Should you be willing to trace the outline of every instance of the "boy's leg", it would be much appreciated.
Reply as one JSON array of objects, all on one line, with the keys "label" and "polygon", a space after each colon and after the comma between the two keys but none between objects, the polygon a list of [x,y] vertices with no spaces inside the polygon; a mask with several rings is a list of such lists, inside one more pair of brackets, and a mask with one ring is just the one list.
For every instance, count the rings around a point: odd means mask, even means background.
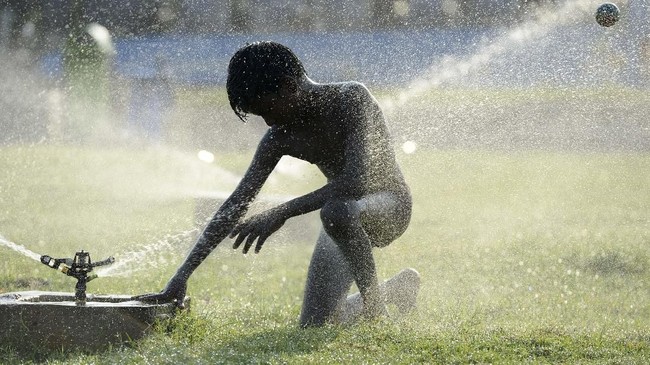
[{"label": "boy's leg", "polygon": [[[359,200],[329,202],[321,210],[321,218],[324,228],[319,239],[310,264],[301,319],[302,326],[320,325],[331,319],[351,319],[361,313],[363,306],[361,295],[374,307],[366,310],[367,314],[374,315],[386,313],[384,302],[395,303],[393,299],[405,293],[395,289],[408,278],[411,284],[404,286],[415,289],[406,292],[413,294],[413,304],[419,287],[419,275],[413,270],[403,274],[406,270],[384,284],[386,296],[382,295],[377,284],[377,276],[372,251],[373,246],[383,247],[401,235],[408,225],[410,218],[410,196],[397,196],[391,193],[380,193]],[[344,300],[352,281],[356,281],[361,293]],[[341,318],[332,318],[340,314]]]},{"label": "boy's leg", "polygon": [[343,307],[347,293],[354,279],[350,271],[347,261],[338,247],[324,230],[321,233],[313,253],[309,268],[305,289],[303,305],[300,320],[301,326],[319,326],[334,318]]},{"label": "boy's leg", "polygon": [[374,317],[387,314],[384,301],[380,294],[372,249],[373,245],[363,226],[361,219],[363,204],[355,200],[334,200],[326,203],[321,210],[321,218],[325,232],[333,239],[349,266],[349,270],[358,288],[363,299],[363,313],[370,317]]}]

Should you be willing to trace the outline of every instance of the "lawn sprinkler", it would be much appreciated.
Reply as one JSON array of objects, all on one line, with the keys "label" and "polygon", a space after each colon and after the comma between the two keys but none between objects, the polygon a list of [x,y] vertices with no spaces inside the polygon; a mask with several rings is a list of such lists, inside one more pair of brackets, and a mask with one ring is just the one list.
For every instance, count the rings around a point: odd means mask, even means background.
[{"label": "lawn sprinkler", "polygon": [[94,267],[103,266],[111,264],[116,260],[112,257],[110,257],[104,260],[92,263],[88,252],[82,250],[75,253],[74,259],[68,258],[56,259],[46,255],[41,256],[40,261],[44,264],[52,268],[60,271],[67,275],[77,279],[77,282],[75,288],[75,301],[77,305],[85,305],[86,301],[86,283],[98,277],[96,273],[91,273]]},{"label": "lawn sprinkler", "polygon": [[[33,356],[34,351],[51,350],[55,352],[64,350],[101,351],[139,339],[150,333],[155,323],[175,316],[179,310],[174,302],[158,303],[148,303],[134,299],[133,294],[89,294],[86,298],[86,287],[88,282],[98,277],[96,267],[111,264],[115,261],[113,257],[100,261],[92,261],[89,253],[83,250],[76,253],[73,258],[58,258],[36,255],[42,263],[67,275],[77,279],[75,292],[63,292],[32,290],[28,291],[3,293],[0,287],[0,345],[13,347],[20,353],[29,356]],[[188,308],[190,297],[186,297],[184,301]]]}]

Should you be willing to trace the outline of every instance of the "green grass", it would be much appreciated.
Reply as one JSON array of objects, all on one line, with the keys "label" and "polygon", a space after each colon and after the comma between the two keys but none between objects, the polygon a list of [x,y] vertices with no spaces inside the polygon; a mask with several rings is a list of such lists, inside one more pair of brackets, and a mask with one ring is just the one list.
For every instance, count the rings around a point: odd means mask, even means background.
[{"label": "green grass", "polygon": [[[151,336],[129,346],[96,354],[70,353],[19,355],[7,348],[0,352],[0,363],[30,362],[115,364],[238,363],[499,363],[644,364],[650,361],[650,227],[650,155],[640,153],[505,152],[419,150],[413,155],[398,155],[414,194],[414,213],[410,229],[390,247],[375,251],[380,276],[384,280],[408,265],[419,270],[424,280],[417,312],[374,322],[303,330],[297,327],[303,288],[312,241],[285,243],[292,238],[283,231],[257,255],[243,255],[230,249],[228,241],[219,247],[197,271],[188,284],[193,309],[157,328]],[[181,261],[193,238],[193,196],[205,189],[229,190],[235,187],[216,166],[201,163],[193,156],[163,149],[115,150],[46,146],[0,147],[0,234],[37,252],[64,257],[83,247],[98,258],[114,254],[119,261],[128,252],[161,241],[165,250],[151,253],[155,263],[129,277],[101,278],[89,284],[89,292],[132,294],[159,290]],[[72,291],[70,279],[0,246],[0,292],[31,289]],[[265,193],[301,194],[323,182],[311,168],[304,174],[305,183],[279,174]],[[217,156],[217,160],[237,175],[245,169],[249,154]]]}]

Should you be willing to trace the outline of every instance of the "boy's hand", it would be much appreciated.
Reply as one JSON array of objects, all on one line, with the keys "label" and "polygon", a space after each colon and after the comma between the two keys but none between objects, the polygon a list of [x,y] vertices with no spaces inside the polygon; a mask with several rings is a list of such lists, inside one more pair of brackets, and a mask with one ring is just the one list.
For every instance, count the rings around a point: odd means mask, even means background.
[{"label": "boy's hand", "polygon": [[172,278],[168,283],[164,290],[159,293],[145,294],[132,297],[132,299],[148,303],[175,303],[178,308],[183,309],[185,308],[184,301],[187,288],[187,284],[186,281],[178,280]]},{"label": "boy's hand", "polygon": [[257,239],[257,244],[255,248],[255,253],[259,252],[267,238],[284,224],[285,219],[279,211],[273,209],[253,216],[236,226],[232,231],[230,235],[231,238],[237,237],[232,248],[237,249],[246,238],[246,242],[243,248],[243,253],[246,254],[249,250],[255,240]]}]

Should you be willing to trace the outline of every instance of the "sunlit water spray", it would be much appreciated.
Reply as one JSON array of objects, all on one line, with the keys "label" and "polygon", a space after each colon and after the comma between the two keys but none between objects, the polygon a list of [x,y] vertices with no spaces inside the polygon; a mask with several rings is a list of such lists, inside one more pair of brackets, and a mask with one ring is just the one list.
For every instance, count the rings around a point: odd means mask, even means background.
[{"label": "sunlit water spray", "polygon": [[162,265],[168,265],[167,258],[169,254],[178,254],[185,253],[189,247],[194,241],[198,232],[197,228],[175,234],[171,234],[156,242],[150,243],[140,247],[136,250],[114,255],[116,261],[112,265],[99,268],[96,272],[98,276],[105,277],[121,277],[128,276],[141,271],[156,268]]},{"label": "sunlit water spray", "polygon": [[42,256],[28,249],[21,245],[19,245],[10,241],[6,239],[2,236],[0,234],[0,245],[7,247],[29,258],[40,262],[40,257]]},{"label": "sunlit water spray", "polygon": [[578,0],[576,1],[568,1],[561,6],[552,10],[546,9],[540,9],[534,18],[523,23],[509,30],[503,35],[487,42],[473,54],[460,57],[447,56],[438,63],[433,65],[420,77],[412,82],[405,88],[391,96],[381,100],[382,107],[386,113],[390,113],[404,106],[410,101],[437,87],[455,82],[487,65],[497,57],[512,51],[523,44],[538,40],[548,35],[550,31],[560,26],[576,23],[587,16],[593,16],[594,8],[594,0]]},{"label": "sunlit water spray", "polygon": [[[139,248],[136,250],[123,252],[114,255],[116,260],[112,265],[99,268],[96,272],[98,276],[107,277],[122,277],[129,276],[135,273],[163,266],[170,265],[167,259],[171,254],[178,258],[187,253],[190,248],[195,242],[203,226],[207,225],[213,216],[208,216],[204,222],[195,228],[174,234],[170,234],[158,241],[146,244],[143,246],[134,243],[133,247]],[[257,199],[267,203],[278,204],[292,198],[291,196],[261,196]],[[229,193],[225,191],[216,191],[211,196],[224,199],[228,197]],[[280,236],[283,232],[278,232],[275,236]],[[267,246],[266,250],[272,249]]]},{"label": "sunlit water spray", "polygon": [[[197,227],[179,233],[167,235],[161,240],[143,245],[133,244],[134,250],[114,254],[116,261],[112,265],[98,268],[96,272],[98,276],[109,277],[122,277],[146,270],[169,265],[168,259],[171,254],[181,258],[195,242],[201,228]],[[281,180],[276,175],[287,175],[295,177],[303,175],[303,170],[307,164],[295,159],[283,158],[276,168],[277,174],[272,174],[268,181],[273,184]],[[230,194],[229,190],[214,191],[188,190],[181,189],[182,191],[174,190],[174,196],[188,196],[192,197],[203,196],[218,200],[225,200]],[[221,180],[230,184],[239,182],[242,177],[227,170],[214,166]],[[293,196],[277,195],[259,195],[256,201],[277,204],[293,198]],[[214,163],[214,155],[208,151],[200,151],[197,155],[202,162]],[[201,226],[205,226],[212,217],[210,215]]]}]

